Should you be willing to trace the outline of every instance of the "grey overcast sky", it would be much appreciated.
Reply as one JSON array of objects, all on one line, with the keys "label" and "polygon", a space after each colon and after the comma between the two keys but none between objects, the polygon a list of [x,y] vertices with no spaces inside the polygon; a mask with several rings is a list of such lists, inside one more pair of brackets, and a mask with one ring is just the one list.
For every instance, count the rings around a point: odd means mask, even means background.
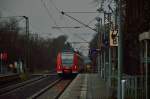
[{"label": "grey overcast sky", "polygon": [[[5,16],[28,16],[30,21],[30,30],[32,33],[36,33],[40,34],[40,36],[52,37],[56,37],[64,34],[68,36],[68,41],[74,42],[79,41],[90,41],[95,33],[93,30],[89,29],[84,27],[79,29],[53,29],[52,27],[57,25],[58,26],[82,26],[82,25],[66,16],[60,15],[62,14],[58,11],[60,10],[67,11],[88,11],[95,12],[97,8],[96,3],[93,3],[94,0],[0,0],[0,12],[2,12],[2,15]],[[100,14],[94,13],[69,13],[69,15],[73,16],[73,17],[78,19],[86,24],[87,24],[92,20],[93,20],[90,24],[90,26],[94,28],[96,23],[95,18],[95,17]],[[87,48],[88,44],[78,44],[73,46],[83,48]],[[47,7],[48,11],[44,8]],[[52,35],[48,35],[48,33],[50,34]]]}]

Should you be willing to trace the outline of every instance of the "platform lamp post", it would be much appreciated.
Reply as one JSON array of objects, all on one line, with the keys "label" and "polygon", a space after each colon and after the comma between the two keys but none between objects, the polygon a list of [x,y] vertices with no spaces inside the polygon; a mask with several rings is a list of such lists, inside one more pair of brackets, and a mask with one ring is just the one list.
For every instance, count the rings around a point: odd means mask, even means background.
[{"label": "platform lamp post", "polygon": [[[97,23],[96,27],[97,25],[97,31],[98,35],[97,44],[99,50],[100,48],[100,41],[101,43],[100,36],[101,36],[100,33],[100,24],[101,18],[99,17],[94,18],[96,19]],[[100,53],[98,53],[97,61],[98,63],[97,67],[98,73],[99,75],[100,71]]]},{"label": "platform lamp post", "polygon": [[145,84],[146,88],[145,86],[146,90],[146,99],[148,99],[148,60],[147,62],[148,58],[148,43],[146,39],[145,42],[145,61],[146,59],[145,68],[145,72],[146,70],[145,77],[146,79]]},{"label": "platform lamp post", "polygon": [[121,86],[122,72],[122,67],[123,63],[122,56],[123,58],[122,53],[122,36],[121,21],[121,17],[122,19],[121,14],[121,3],[122,5],[121,0],[116,0],[116,3],[118,7],[117,15],[118,13],[117,17],[118,29],[118,78],[117,76],[118,80],[117,97],[119,97],[116,99],[121,99],[122,95],[121,94]]},{"label": "platform lamp post", "polygon": [[26,33],[27,43],[26,41],[27,45],[25,53],[25,68],[24,66],[25,72],[27,71],[27,67],[29,64],[29,56],[30,58],[29,53],[30,55],[29,49],[30,51],[28,39],[29,39],[29,18],[26,16],[22,16],[26,21]]},{"label": "platform lamp post", "polygon": [[[97,42],[98,49],[101,49],[101,40],[102,42],[101,36],[102,36],[100,32],[101,27],[102,23],[102,18],[98,17],[95,18],[97,22],[98,22],[96,26],[97,26],[98,39]],[[98,53],[98,60],[97,58],[98,62],[97,70],[98,68],[98,73],[100,73],[100,68],[103,69],[99,66],[102,66],[100,64],[101,62],[100,53]]]},{"label": "platform lamp post", "polygon": [[148,66],[149,60],[150,60],[148,54],[149,56],[149,48],[148,47],[150,39],[150,31],[142,33],[139,35],[139,40],[142,44],[143,41],[144,46],[143,44],[144,48],[144,49],[142,53],[145,55],[141,58],[143,58],[142,61],[144,62],[145,70],[145,95],[146,95],[145,99],[149,99],[148,92],[148,88],[149,88],[148,84],[149,80],[149,76],[148,71],[149,73],[148,69],[149,70]]}]

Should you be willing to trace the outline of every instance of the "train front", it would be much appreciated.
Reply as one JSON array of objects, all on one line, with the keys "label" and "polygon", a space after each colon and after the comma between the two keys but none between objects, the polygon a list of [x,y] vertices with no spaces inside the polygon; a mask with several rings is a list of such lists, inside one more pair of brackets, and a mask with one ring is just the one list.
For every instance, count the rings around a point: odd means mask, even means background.
[{"label": "train front", "polygon": [[[59,66],[61,67],[57,67],[61,69],[61,74],[74,74],[78,73],[77,62],[76,56],[74,52],[62,52],[60,56],[62,57],[60,57],[61,63]],[[59,73],[60,75],[60,72]]]}]

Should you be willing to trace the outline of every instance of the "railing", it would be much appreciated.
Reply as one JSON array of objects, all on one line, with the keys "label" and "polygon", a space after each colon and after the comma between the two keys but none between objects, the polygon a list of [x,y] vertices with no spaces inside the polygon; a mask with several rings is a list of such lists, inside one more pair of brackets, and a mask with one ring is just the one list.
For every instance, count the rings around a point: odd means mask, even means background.
[{"label": "railing", "polygon": [[[145,76],[143,76],[135,75],[137,76],[133,75],[135,76],[126,75],[121,78],[124,80],[125,80],[124,91],[123,89],[124,93],[124,99],[145,99],[145,94],[146,96],[145,91]],[[115,95],[117,95],[117,76],[112,76],[111,79],[111,88],[114,92],[115,90]]]},{"label": "railing", "polygon": [[124,93],[125,91],[124,95],[125,93],[125,99],[145,99],[145,77],[143,76],[125,76],[122,78],[126,80],[125,84],[125,88]]}]

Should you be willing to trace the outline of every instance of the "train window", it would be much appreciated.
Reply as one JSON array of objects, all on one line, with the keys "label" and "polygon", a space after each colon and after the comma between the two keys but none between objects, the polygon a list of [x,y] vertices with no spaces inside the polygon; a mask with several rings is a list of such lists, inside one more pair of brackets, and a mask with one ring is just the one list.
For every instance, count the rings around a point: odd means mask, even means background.
[{"label": "train window", "polygon": [[73,63],[73,53],[62,53],[62,64],[67,66],[71,66]]}]

